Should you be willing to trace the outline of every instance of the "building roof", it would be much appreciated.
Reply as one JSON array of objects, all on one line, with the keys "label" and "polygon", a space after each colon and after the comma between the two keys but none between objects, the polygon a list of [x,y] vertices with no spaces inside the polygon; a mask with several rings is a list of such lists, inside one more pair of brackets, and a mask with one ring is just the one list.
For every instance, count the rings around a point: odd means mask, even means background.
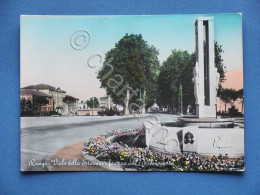
[{"label": "building roof", "polygon": [[56,88],[50,85],[44,84],[39,84],[37,85],[32,85],[25,87],[21,88],[24,89],[35,89],[39,90],[40,89],[44,89],[55,90]]},{"label": "building roof", "polygon": [[100,100],[104,100],[108,99],[108,96],[104,96],[99,98]]},{"label": "building roof", "polygon": [[66,97],[68,97],[72,98],[76,100],[80,100],[79,99],[69,95],[66,95]]},{"label": "building roof", "polygon": [[60,89],[60,87],[59,87],[55,89],[57,90],[55,91],[63,92],[61,93],[66,93],[66,91]]},{"label": "building roof", "polygon": [[31,89],[22,89],[24,88],[20,89],[20,95],[28,95],[37,96],[48,97],[52,97],[52,96],[43,92]]},{"label": "building roof", "polygon": [[56,88],[50,85],[44,84],[39,84],[37,85],[32,85],[25,87],[21,88],[24,89],[33,89],[42,90],[46,89],[52,91],[59,91],[65,93],[67,92],[62,90],[58,87],[59,88]]}]

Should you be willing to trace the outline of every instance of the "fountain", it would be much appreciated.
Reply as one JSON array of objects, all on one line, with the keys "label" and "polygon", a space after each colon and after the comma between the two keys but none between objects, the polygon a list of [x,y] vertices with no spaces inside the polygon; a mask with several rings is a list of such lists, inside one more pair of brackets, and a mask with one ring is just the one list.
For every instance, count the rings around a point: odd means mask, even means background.
[{"label": "fountain", "polygon": [[234,123],[234,118],[225,118],[217,117],[216,112],[217,93],[219,80],[219,74],[215,66],[214,33],[214,17],[198,17],[195,22],[196,55],[196,63],[193,72],[194,91],[196,102],[196,115],[179,116],[176,122],[162,122],[151,127],[146,127],[146,144],[149,148],[170,153],[176,153],[195,152],[207,156],[223,154],[227,153],[230,157],[240,157],[244,156],[244,129],[240,128],[235,128]]}]

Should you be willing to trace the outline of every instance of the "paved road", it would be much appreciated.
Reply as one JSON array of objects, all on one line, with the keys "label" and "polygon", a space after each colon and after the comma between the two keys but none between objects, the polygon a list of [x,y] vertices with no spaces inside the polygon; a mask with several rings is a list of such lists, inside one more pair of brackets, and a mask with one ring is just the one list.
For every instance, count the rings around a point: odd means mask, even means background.
[{"label": "paved road", "polygon": [[[21,118],[21,170],[28,171],[43,171],[47,170],[45,165],[44,167],[45,160],[48,156],[48,155],[53,153],[59,149],[69,144],[87,140],[88,139],[106,131],[119,129],[130,128],[136,128],[141,127],[144,121],[149,119],[155,121],[151,116],[156,116],[162,121],[176,121],[177,116],[169,114],[152,114],[154,115],[139,118],[129,117],[121,118],[123,117],[115,117],[110,120],[103,121],[102,118],[96,119],[93,123],[89,120],[84,120],[79,117],[78,119],[74,117],[51,118],[43,117],[42,118],[38,117],[33,119]],[[29,165],[30,162],[32,162],[30,166]],[[38,166],[42,164],[42,167]],[[57,123],[54,121],[57,120]],[[44,123],[42,122],[44,119]]]}]

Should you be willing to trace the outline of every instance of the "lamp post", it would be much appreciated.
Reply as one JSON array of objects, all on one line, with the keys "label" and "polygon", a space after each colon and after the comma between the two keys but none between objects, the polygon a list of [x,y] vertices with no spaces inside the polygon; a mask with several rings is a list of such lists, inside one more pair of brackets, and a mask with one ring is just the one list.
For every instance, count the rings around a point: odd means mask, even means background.
[{"label": "lamp post", "polygon": [[94,105],[94,97],[92,97],[92,115],[93,117]]},{"label": "lamp post", "polygon": [[183,98],[182,89],[182,85],[180,82],[179,91],[179,95],[180,109],[180,114],[183,115]]}]

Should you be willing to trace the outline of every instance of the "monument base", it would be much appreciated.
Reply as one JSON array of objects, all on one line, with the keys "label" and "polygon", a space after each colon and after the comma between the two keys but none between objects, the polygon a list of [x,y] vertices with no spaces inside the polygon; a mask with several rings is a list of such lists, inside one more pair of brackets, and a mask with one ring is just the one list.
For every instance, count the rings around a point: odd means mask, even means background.
[{"label": "monument base", "polygon": [[170,153],[197,153],[203,156],[215,156],[228,154],[229,158],[239,158],[244,156],[244,128],[227,128],[229,129],[221,128],[209,128],[187,127],[166,127],[158,125],[152,129],[146,132],[146,145],[151,149],[163,152]]},{"label": "monument base", "polygon": [[216,105],[208,105],[210,106],[202,105],[198,105],[197,103],[196,108],[196,117],[200,118],[205,117],[216,118]]}]

